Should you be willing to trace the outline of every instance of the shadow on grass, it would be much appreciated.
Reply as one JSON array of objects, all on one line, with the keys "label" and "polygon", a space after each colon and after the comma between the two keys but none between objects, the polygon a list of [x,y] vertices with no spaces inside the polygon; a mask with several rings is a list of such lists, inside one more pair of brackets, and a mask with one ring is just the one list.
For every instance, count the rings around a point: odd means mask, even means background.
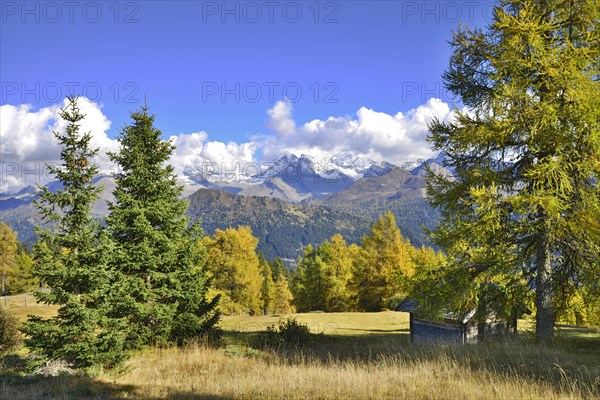
[{"label": "shadow on grass", "polygon": [[375,333],[404,333],[409,334],[409,328],[407,327],[408,328],[392,329],[372,329],[350,328],[343,328],[340,330],[345,331],[354,331],[358,332]]},{"label": "shadow on grass", "polygon": [[590,328],[574,326],[559,325],[557,329],[555,345],[558,346],[563,347],[574,352],[585,353],[595,353],[598,357],[598,364],[600,364],[600,331],[596,328]]},{"label": "shadow on grass", "polygon": [[101,400],[108,399],[141,398],[152,400],[165,399],[198,400],[202,399],[217,400],[225,399],[225,397],[173,390],[168,392],[165,397],[147,397],[136,385],[126,385],[103,381],[80,375],[66,375],[51,377],[26,375],[28,361],[20,356],[10,355],[1,359],[2,365],[0,372],[0,399],[12,400],[31,399],[35,400],[58,399],[94,399]]},{"label": "shadow on grass", "polygon": [[[267,349],[291,364],[298,364],[311,360],[327,364],[346,362],[361,363],[396,362],[408,365],[416,365],[426,362],[441,362],[469,370],[475,373],[485,372],[502,377],[517,378],[534,383],[543,383],[551,386],[557,390],[576,391],[589,398],[600,398],[600,334],[590,330],[560,331],[554,346],[535,344],[531,333],[519,333],[518,339],[501,343],[497,342],[489,342],[472,345],[416,345],[410,342],[410,337],[407,330],[389,331],[355,329],[366,333],[346,334],[313,334],[312,339],[305,346],[294,348]],[[251,346],[258,333],[226,332],[225,342]]]}]

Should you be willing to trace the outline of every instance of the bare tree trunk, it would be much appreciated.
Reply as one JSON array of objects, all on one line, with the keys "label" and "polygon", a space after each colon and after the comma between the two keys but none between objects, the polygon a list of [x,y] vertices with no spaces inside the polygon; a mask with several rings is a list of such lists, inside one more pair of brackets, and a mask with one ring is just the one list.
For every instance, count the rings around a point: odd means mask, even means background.
[{"label": "bare tree trunk", "polygon": [[537,275],[536,276],[536,296],[535,300],[536,308],[536,341],[543,343],[549,343],[553,341],[554,325],[554,314],[552,298],[552,285],[551,278],[552,272],[551,257],[552,257],[549,238],[545,232],[540,238],[537,245],[536,264]]}]

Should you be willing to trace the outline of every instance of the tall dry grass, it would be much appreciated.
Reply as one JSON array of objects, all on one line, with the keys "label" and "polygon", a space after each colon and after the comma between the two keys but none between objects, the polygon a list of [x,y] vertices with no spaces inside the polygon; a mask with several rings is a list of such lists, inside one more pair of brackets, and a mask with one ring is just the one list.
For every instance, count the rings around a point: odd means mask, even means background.
[{"label": "tall dry grass", "polygon": [[596,369],[580,367],[579,371],[570,369],[569,362],[576,361],[562,351],[518,344],[505,344],[459,347],[408,347],[391,343],[382,343],[369,348],[345,350],[338,354],[334,343],[333,351],[324,350],[331,344],[312,346],[309,350],[280,353],[261,351],[231,345],[222,349],[195,347],[184,349],[152,349],[138,354],[129,361],[125,370],[120,373],[100,373],[93,379],[66,377],[33,381],[20,380],[0,388],[0,397],[8,399],[84,398],[173,399],[390,399],[589,399],[600,397],[600,365]]},{"label": "tall dry grass", "polygon": [[326,335],[315,335],[315,340],[300,350],[256,350],[249,347],[259,329],[279,319],[275,317],[234,318],[224,319],[223,326],[226,330],[224,347],[217,349],[199,346],[182,349],[149,349],[136,353],[120,371],[95,371],[94,377],[66,376],[51,378],[23,376],[26,369],[13,368],[13,372],[0,373],[0,399],[276,399],[545,399],[600,399],[600,337],[597,332],[577,328],[560,330],[554,347],[534,345],[526,332],[521,332],[519,341],[512,343],[488,343],[465,346],[413,346],[404,327],[406,318],[400,313],[340,313],[336,314],[297,314],[297,319],[314,327],[313,332],[325,331]]},{"label": "tall dry grass", "polygon": [[475,352],[471,353],[447,349],[440,351],[438,355],[425,351],[413,350],[411,354],[390,352],[371,356],[368,360],[348,358],[342,361],[333,356],[326,360],[314,354],[296,354],[290,358],[270,354],[250,357],[228,356],[222,352],[206,349],[189,349],[184,351],[170,351],[158,350],[148,354],[144,358],[132,360],[129,372],[117,380],[118,384],[135,386],[135,390],[127,395],[145,398],[192,398],[199,395],[221,398],[309,398],[332,399],[368,398],[383,399],[542,399],[589,398],[599,394],[589,385],[583,384],[580,378],[588,379],[584,376],[569,378],[560,369],[554,379],[552,370],[547,372],[547,381],[529,378],[514,367],[498,368],[493,365],[480,365],[498,349],[491,349],[482,358]]}]

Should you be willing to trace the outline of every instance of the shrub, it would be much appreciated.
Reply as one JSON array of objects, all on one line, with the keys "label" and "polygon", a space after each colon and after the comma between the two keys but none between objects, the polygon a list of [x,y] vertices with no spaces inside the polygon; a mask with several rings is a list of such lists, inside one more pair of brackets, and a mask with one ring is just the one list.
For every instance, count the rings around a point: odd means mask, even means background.
[{"label": "shrub", "polygon": [[301,347],[306,345],[311,340],[312,336],[310,332],[310,328],[305,324],[300,323],[295,318],[289,317],[284,320],[280,319],[278,325],[272,325],[267,327],[266,331],[258,335],[255,345],[259,347],[264,347],[276,349],[280,348]]},{"label": "shrub", "polygon": [[21,339],[19,328],[19,324],[18,319],[14,316],[10,314],[5,310],[0,308],[0,354],[3,354],[15,349],[19,346]]}]

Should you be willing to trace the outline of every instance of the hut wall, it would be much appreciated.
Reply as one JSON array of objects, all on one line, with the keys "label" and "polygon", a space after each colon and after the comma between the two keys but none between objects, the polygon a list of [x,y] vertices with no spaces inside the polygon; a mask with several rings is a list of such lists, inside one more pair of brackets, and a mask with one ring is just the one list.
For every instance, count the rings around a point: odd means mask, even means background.
[{"label": "hut wall", "polygon": [[463,334],[463,343],[477,343],[481,339],[480,332],[480,328],[477,323],[470,322],[468,323],[462,324]]},{"label": "hut wall", "polygon": [[480,323],[478,326],[478,335],[480,341],[485,340],[498,340],[504,337],[508,337],[513,334],[513,330],[508,322],[506,321],[492,319],[488,319],[485,323]]},{"label": "hut wall", "polygon": [[415,343],[463,343],[463,330],[461,324],[445,321],[443,322],[431,321],[414,317],[411,313],[411,340]]}]

